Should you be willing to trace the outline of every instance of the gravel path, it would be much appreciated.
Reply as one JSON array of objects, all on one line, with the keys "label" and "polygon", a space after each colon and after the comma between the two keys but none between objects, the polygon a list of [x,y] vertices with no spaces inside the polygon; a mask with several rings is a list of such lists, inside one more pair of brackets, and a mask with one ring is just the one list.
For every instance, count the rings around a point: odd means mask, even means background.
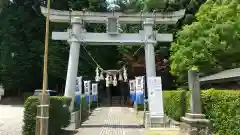
[{"label": "gravel path", "polygon": [[22,122],[23,114],[23,106],[19,105],[0,105],[0,135],[21,135]]}]

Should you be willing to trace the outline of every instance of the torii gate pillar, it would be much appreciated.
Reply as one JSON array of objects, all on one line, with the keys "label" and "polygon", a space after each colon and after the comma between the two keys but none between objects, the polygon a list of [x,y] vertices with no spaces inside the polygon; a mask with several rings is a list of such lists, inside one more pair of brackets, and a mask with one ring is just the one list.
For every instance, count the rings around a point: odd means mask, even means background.
[{"label": "torii gate pillar", "polygon": [[147,78],[149,77],[156,76],[156,70],[155,57],[154,44],[150,42],[147,41],[152,41],[154,40],[153,29],[154,22],[152,18],[146,18],[144,22],[144,26],[145,42],[145,47],[144,45],[145,53],[145,60],[146,70],[146,74]]},{"label": "torii gate pillar", "polygon": [[[75,94],[76,81],[78,69],[79,56],[80,50],[80,41],[79,43],[76,39],[75,41],[71,41],[70,46],[69,58],[67,72],[66,83],[65,87],[65,91],[64,96],[72,98]],[[79,34],[83,31],[82,26],[82,22],[81,18],[77,17],[75,17],[71,19],[72,29],[72,33],[75,35],[81,35]]]}]

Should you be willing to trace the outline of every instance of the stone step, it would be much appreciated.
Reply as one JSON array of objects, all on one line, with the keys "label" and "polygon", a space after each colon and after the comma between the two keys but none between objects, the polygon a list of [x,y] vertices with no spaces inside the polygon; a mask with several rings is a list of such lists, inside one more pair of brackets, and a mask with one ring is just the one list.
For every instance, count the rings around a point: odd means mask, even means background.
[{"label": "stone step", "polygon": [[147,135],[161,135],[159,134],[164,135],[184,135],[186,134],[182,134],[179,128],[149,128],[147,131]]}]

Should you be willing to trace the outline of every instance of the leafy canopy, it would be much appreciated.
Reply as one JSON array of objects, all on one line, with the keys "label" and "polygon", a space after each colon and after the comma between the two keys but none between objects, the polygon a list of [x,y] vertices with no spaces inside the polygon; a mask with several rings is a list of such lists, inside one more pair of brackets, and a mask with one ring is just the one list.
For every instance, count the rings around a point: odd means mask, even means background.
[{"label": "leafy canopy", "polygon": [[184,26],[182,30],[177,33],[177,38],[171,47],[171,70],[172,74],[178,76],[179,81],[184,81],[186,78],[187,70],[195,66],[199,68],[200,72],[204,73],[205,75],[225,69],[239,67],[240,65],[240,57],[238,56],[240,51],[240,5],[238,0],[208,0],[199,10],[199,11],[196,15],[197,21],[190,25]]}]

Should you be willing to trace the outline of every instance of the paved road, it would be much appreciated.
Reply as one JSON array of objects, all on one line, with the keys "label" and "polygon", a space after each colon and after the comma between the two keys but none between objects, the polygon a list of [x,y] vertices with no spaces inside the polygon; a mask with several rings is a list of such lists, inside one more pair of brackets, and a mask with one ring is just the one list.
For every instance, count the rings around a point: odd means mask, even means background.
[{"label": "paved road", "polygon": [[144,135],[144,130],[141,125],[141,121],[136,117],[136,113],[129,108],[125,107],[104,107],[94,110],[92,114],[87,121],[83,123],[82,128],[78,129],[78,133],[74,134],[77,135]]},{"label": "paved road", "polygon": [[8,105],[0,105],[0,135],[21,135],[22,122],[23,114],[23,106],[19,105],[14,106]]}]

